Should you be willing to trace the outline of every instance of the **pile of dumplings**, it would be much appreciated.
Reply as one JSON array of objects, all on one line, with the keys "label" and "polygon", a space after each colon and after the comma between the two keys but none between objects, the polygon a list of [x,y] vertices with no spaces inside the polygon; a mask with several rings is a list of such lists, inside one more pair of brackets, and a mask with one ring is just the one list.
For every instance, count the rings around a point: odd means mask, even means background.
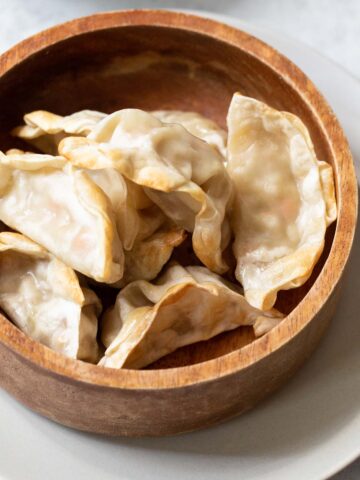
[{"label": "pile of dumplings", "polygon": [[[308,279],[323,249],[326,229],[337,217],[332,167],[317,158],[307,129],[299,118],[289,113],[277,111],[261,102],[237,93],[233,96],[227,116],[228,133],[199,114],[190,112],[125,109],[109,114],[85,110],[64,117],[45,111],[35,111],[24,116],[24,125],[17,127],[12,134],[29,143],[38,154],[14,149],[0,155],[0,307],[19,328],[34,339],[65,356],[114,368],[142,368],[182,346],[208,339],[222,332],[249,325],[257,336],[262,336],[285,318],[274,306],[279,291],[299,287]],[[95,292],[104,287],[117,293],[115,304],[105,309]],[[191,245],[191,254],[186,255],[184,245]]]}]

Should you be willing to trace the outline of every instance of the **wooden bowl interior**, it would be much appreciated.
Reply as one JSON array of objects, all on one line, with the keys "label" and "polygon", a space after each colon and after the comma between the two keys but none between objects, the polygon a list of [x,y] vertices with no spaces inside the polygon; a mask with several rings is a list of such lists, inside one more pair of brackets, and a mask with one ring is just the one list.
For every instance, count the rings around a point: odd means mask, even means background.
[{"label": "wooden bowl interior", "polygon": [[[83,109],[92,109],[108,112],[123,108],[132,107],[148,110],[161,109],[174,109],[196,111],[218,122],[221,126],[225,127],[227,110],[233,93],[237,91],[262,100],[274,107],[297,114],[305,123],[309,129],[319,158],[332,162],[328,144],[310,107],[289,84],[265,64],[245,51],[208,36],[180,29],[148,26],[121,26],[79,35],[60,42],[31,56],[6,73],[0,80],[0,149],[5,150],[13,147],[28,148],[24,143],[11,137],[9,133],[14,126],[22,123],[22,116],[31,110],[44,109],[60,114],[67,114]],[[195,364],[225,354],[253,341],[252,329],[244,327],[218,336],[212,340],[185,347],[153,364],[150,368],[164,368]],[[324,252],[312,276],[303,287],[287,292],[280,292],[276,307],[288,314],[304,297],[317,277],[329,252],[335,229],[333,225],[327,232]],[[99,291],[106,305],[114,297],[114,293],[103,287]],[[186,263],[188,257],[186,244],[176,255]]]}]

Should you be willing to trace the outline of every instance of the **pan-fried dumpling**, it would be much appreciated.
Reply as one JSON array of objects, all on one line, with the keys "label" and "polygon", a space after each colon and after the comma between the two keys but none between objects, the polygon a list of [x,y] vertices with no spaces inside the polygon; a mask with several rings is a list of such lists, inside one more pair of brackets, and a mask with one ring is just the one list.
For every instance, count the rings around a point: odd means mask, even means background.
[{"label": "pan-fried dumpling", "polygon": [[186,236],[184,230],[176,226],[170,227],[166,224],[147,238],[136,241],[131,251],[125,251],[125,263],[124,276],[116,285],[120,287],[124,286],[133,281],[138,280],[152,280],[157,276],[170,258],[174,248],[178,246],[185,240]]},{"label": "pan-fried dumpling", "polygon": [[21,234],[6,232],[1,232],[0,239],[0,306],[13,322],[25,333],[34,339],[58,352],[70,357],[92,362],[97,362],[99,358],[99,348],[96,340],[97,332],[97,316],[101,311],[101,303],[92,291],[85,288],[81,288],[75,272],[40,246]]},{"label": "pan-fried dumpling", "polygon": [[162,212],[145,194],[143,188],[135,184],[121,175],[115,168],[106,168],[97,170],[85,170],[91,179],[102,189],[109,199],[114,213],[118,232],[123,245],[124,250],[128,251],[132,249],[136,240],[146,238],[158,229],[164,222],[166,218]]},{"label": "pan-fried dumpling", "polygon": [[132,281],[140,279],[147,280],[151,280],[155,278],[169,259],[174,249],[184,241],[186,237],[185,231],[181,228],[176,226],[165,220],[161,222],[161,217],[159,217],[157,207],[155,206],[155,210],[150,208],[144,211],[137,212],[139,223],[138,233],[130,250],[124,250],[125,263],[124,266],[124,274],[121,280],[114,285],[121,287]]},{"label": "pan-fried dumpling", "polygon": [[[98,170],[88,170],[84,174],[90,177],[93,182],[100,187],[110,201],[119,236],[125,251],[125,274],[121,281],[116,281],[116,285],[124,285],[130,281],[141,278],[149,280],[155,278],[169,258],[175,246],[182,242],[185,237],[182,229],[171,227],[165,228],[166,218],[160,209],[145,194],[143,188],[123,177],[117,170],[109,168]],[[61,157],[53,157],[46,155],[28,154],[24,156],[20,150],[10,150],[9,155],[19,168],[26,168],[31,164],[38,162],[42,168],[50,163],[55,166],[61,167],[66,165],[66,160]],[[138,253],[142,257],[135,258]],[[147,254],[151,254],[151,258],[147,258]],[[156,252],[156,248],[162,249]],[[76,172],[77,176],[81,172]]]},{"label": "pan-fried dumpling", "polygon": [[[154,278],[168,259],[174,247],[183,235],[178,229],[176,242],[173,229],[166,234],[162,232],[156,235],[154,239],[148,238],[165,222],[165,216],[145,194],[143,188],[125,178],[116,169],[110,169],[93,170],[86,172],[90,177],[104,192],[109,199],[114,212],[118,233],[123,245],[124,250],[129,251],[145,252],[150,250],[153,254],[155,245],[163,245],[165,249],[153,256],[151,264],[146,258],[134,260],[134,253],[124,254],[128,257],[125,263],[128,265],[126,277],[133,280],[139,278],[140,271],[146,272],[143,278],[150,279]],[[56,152],[59,141],[68,134],[85,135],[91,132],[92,128],[107,115],[96,111],[85,110],[64,117],[45,111],[35,111],[24,116],[25,126],[19,127],[14,130],[14,134],[34,144],[40,149],[49,153]],[[24,153],[13,150],[7,153]],[[143,239],[147,239],[145,243],[141,243]],[[124,279],[121,284],[127,281]],[[163,242],[158,241],[162,238]]]},{"label": "pan-fried dumpling", "polygon": [[[14,135],[27,141],[38,148],[45,153],[53,154],[57,154],[57,146],[61,139],[69,135],[74,135],[85,136],[92,132],[93,127],[106,117],[105,113],[89,110],[83,110],[67,116],[61,116],[47,111],[39,110],[28,113],[24,117],[24,125],[17,127],[12,131]],[[188,112],[168,110],[160,110],[151,112],[155,117],[165,123],[178,123],[182,125],[193,135],[205,141],[216,149],[226,158],[226,132],[222,129],[213,121],[195,112]]]},{"label": "pan-fried dumpling", "polygon": [[336,218],[336,207],[331,166],[317,160],[308,131],[300,119],[289,113],[280,112],[254,99],[235,94],[231,103],[228,115],[228,170],[235,186],[236,197],[233,205],[234,253],[237,261],[236,276],[244,288],[246,299],[255,307],[266,310],[274,305],[279,290],[298,287],[308,279],[323,249],[326,226]]},{"label": "pan-fried dumpling", "polygon": [[25,140],[37,148],[44,153],[57,155],[57,146],[61,139],[70,134],[86,136],[99,121],[106,117],[106,114],[100,112],[89,110],[83,110],[67,116],[61,116],[47,111],[39,110],[26,114],[24,118],[25,125],[17,127],[12,131],[13,135]]},{"label": "pan-fried dumpling", "polygon": [[132,281],[140,279],[151,280],[156,277],[170,257],[174,248],[180,244],[185,238],[185,233],[182,228],[171,225],[163,213],[145,194],[142,188],[122,176],[117,170],[110,168],[98,170],[87,170],[88,174],[105,193],[109,199],[114,212],[118,231],[124,250],[124,274],[121,280],[115,283],[115,287],[121,287]]},{"label": "pan-fried dumpling", "polygon": [[121,243],[118,237],[111,207],[107,198],[100,188],[93,182],[85,172],[74,169],[63,157],[53,157],[49,155],[15,153],[10,155],[0,154],[0,220],[12,228],[21,232],[44,247],[72,268],[96,280],[107,283],[114,283],[122,278],[124,258]]},{"label": "pan-fried dumpling", "polygon": [[183,126],[191,134],[203,140],[213,147],[225,158],[226,156],[226,146],[227,136],[226,132],[222,129],[213,121],[195,112],[189,112],[166,110],[152,111],[152,115],[153,115],[164,123],[177,123]]},{"label": "pan-fried dumpling", "polygon": [[90,177],[102,190],[106,194],[110,201],[115,218],[118,232],[120,238],[124,249],[129,250],[132,248],[140,227],[140,220],[136,206],[132,200],[126,180],[117,170],[110,168],[109,169],[93,170],[88,170],[87,173]]},{"label": "pan-fried dumpling", "polygon": [[203,267],[188,267],[184,268],[177,264],[172,264],[156,282],[137,281],[130,284],[119,293],[114,307],[106,312],[103,319],[102,340],[107,349],[100,365],[116,368],[141,368],[182,346],[208,339],[222,332],[234,329],[242,325],[252,325],[256,335],[263,334],[279,323],[284,316],[275,310],[262,312],[249,305],[236,286],[226,282],[220,277]]},{"label": "pan-fried dumpling", "polygon": [[197,256],[209,269],[218,273],[224,273],[228,268],[221,255],[230,240],[230,232],[226,212],[232,196],[231,181],[225,169],[221,155],[204,142],[190,134],[180,125],[163,123],[148,113],[134,109],[126,109],[110,115],[100,122],[86,138],[70,137],[63,139],[59,146],[59,152],[71,161],[76,166],[87,169],[114,168],[133,182],[144,187],[147,194],[175,224],[193,233],[193,247]]}]

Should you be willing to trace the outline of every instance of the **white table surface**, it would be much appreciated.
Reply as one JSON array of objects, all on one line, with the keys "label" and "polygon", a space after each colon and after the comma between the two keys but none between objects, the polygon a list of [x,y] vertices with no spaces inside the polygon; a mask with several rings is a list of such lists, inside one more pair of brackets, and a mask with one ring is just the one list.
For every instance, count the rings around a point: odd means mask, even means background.
[{"label": "white table surface", "polygon": [[[265,26],[306,43],[339,64],[355,77],[360,79],[360,49],[359,45],[360,23],[360,0],[354,0],[289,0],[176,0],[172,1],[148,0],[123,1],[118,0],[0,0],[0,53],[18,41],[36,32],[52,25],[75,17],[89,14],[94,12],[127,8],[187,8],[212,11],[232,16],[253,24]],[[334,477],[333,480],[360,480],[360,459]]]}]

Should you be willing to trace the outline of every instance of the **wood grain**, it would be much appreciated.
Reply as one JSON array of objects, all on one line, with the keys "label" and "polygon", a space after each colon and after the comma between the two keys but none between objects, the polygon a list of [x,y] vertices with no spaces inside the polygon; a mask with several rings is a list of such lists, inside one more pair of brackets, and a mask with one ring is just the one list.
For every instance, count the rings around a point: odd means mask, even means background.
[{"label": "wood grain", "polygon": [[322,336],[333,313],[340,289],[341,280],[353,240],[357,210],[357,187],[351,155],[341,127],[325,100],[306,76],[286,58],[254,37],[217,22],[181,13],[148,10],[117,12],[93,15],[58,26],[27,39],[0,57],[0,149],[5,150],[16,145],[7,132],[20,122],[23,114],[34,109],[47,109],[64,115],[85,107],[109,112],[124,107],[195,110],[223,124],[231,96],[236,91],[258,98],[277,108],[290,111],[300,116],[309,129],[319,157],[334,166],[339,213],[337,224],[328,231],[324,253],[311,278],[301,289],[280,293],[278,307],[289,314],[279,327],[255,341],[250,330],[243,328],[177,351],[142,371],[106,369],[65,358],[28,338],[4,317],[0,315],[0,384],[23,403],[38,412],[60,423],[83,430],[116,435],[166,435],[192,430],[223,420],[250,408],[285,382],[309,356]]}]

